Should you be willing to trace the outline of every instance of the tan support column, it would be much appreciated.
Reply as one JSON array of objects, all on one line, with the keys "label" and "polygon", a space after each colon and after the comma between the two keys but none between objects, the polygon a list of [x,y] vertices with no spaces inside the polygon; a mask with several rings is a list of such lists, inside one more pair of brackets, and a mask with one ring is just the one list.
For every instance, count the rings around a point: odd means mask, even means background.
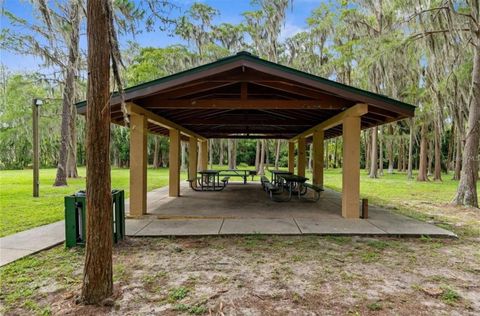
[{"label": "tan support column", "polygon": [[320,186],[323,186],[324,170],[324,131],[322,130],[314,131],[313,138],[313,184]]},{"label": "tan support column", "polygon": [[297,170],[297,174],[300,176],[305,176],[306,160],[306,141],[305,137],[300,137],[298,140],[298,157]]},{"label": "tan support column", "polygon": [[360,183],[360,140],[361,124],[360,117],[346,117],[343,121],[343,157],[342,180],[342,216],[346,218],[359,218]]},{"label": "tan support column", "polygon": [[130,215],[135,216],[140,216],[146,214],[147,210],[147,130],[147,120],[145,116],[132,112],[130,115],[130,204]]},{"label": "tan support column", "polygon": [[199,162],[199,169],[202,170],[207,170],[208,168],[208,143],[207,141],[203,141],[200,143]]},{"label": "tan support column", "polygon": [[178,197],[180,194],[180,134],[179,130],[174,129],[170,129],[169,132],[170,141],[169,146],[169,197]]},{"label": "tan support column", "polygon": [[[189,137],[189,149],[188,147],[189,154],[189,163],[188,167],[189,171],[189,179],[196,179],[197,171],[197,156],[198,152],[197,143],[197,139],[193,137]],[[193,181],[192,184],[195,188],[196,186],[196,181]]]},{"label": "tan support column", "polygon": [[288,171],[292,173],[294,173],[295,165],[295,157],[294,153],[295,147],[295,143],[293,142],[288,142]]}]

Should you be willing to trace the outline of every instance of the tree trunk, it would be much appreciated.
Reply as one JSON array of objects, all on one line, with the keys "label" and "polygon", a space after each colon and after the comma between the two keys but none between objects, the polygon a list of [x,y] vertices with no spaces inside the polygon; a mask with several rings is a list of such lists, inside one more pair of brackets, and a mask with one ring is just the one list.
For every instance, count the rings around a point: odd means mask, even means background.
[{"label": "tree trunk", "polygon": [[460,180],[462,163],[462,149],[463,145],[462,132],[461,134],[460,128],[457,123],[456,148],[454,173],[453,180]]},{"label": "tree trunk", "polygon": [[383,176],[383,126],[380,126],[379,131],[379,167],[378,174],[381,176]]},{"label": "tree trunk", "polygon": [[434,141],[430,140],[428,143],[428,166],[427,173],[429,177],[433,175],[434,157]]},{"label": "tree trunk", "polygon": [[228,168],[230,169],[234,169],[234,149],[234,140],[232,139],[228,139]]},{"label": "tree trunk", "polygon": [[258,174],[260,175],[264,175],[264,170],[265,152],[265,139],[262,139],[261,142],[260,156],[259,163],[259,167]]},{"label": "tree trunk", "polygon": [[417,181],[428,181],[427,170],[427,150],[428,152],[427,145],[427,128],[426,123],[423,123],[421,129],[420,153],[420,157],[419,172],[417,177]]},{"label": "tree trunk", "polygon": [[409,139],[408,158],[408,163],[407,178],[409,179],[413,179],[413,170],[412,172],[413,164],[413,152],[414,132],[414,120],[412,117],[410,120],[410,128]]},{"label": "tree trunk", "polygon": [[267,139],[264,140],[265,144],[265,166],[268,171],[270,163],[269,156],[270,156],[269,153],[269,140]]},{"label": "tree trunk", "polygon": [[68,149],[69,143],[71,139],[70,130],[71,113],[74,106],[75,90],[75,77],[78,64],[78,55],[79,29],[80,19],[78,2],[72,0],[71,5],[70,20],[71,24],[69,52],[67,68],[65,72],[65,83],[63,91],[62,112],[61,133],[61,137],[56,177],[54,184],[54,186],[67,186],[67,171]]},{"label": "tree trunk", "polygon": [[335,168],[339,167],[337,165],[338,160],[337,162],[337,151],[338,141],[338,137],[335,138],[334,153],[334,163],[333,161],[334,168]]},{"label": "tree trunk", "polygon": [[469,111],[467,132],[466,130],[465,145],[462,160],[462,169],[459,183],[454,201],[455,204],[475,207],[479,207],[478,200],[477,189],[476,185],[478,178],[479,142],[480,142],[480,34],[476,34],[476,45],[474,48],[474,54],[472,80],[471,99]]},{"label": "tree trunk", "polygon": [[219,166],[223,166],[224,160],[224,152],[223,139],[219,139]]},{"label": "tree trunk", "polygon": [[369,135],[368,131],[365,131],[364,135],[365,137],[365,169],[369,174],[370,169],[371,159],[371,144]]},{"label": "tree trunk", "polygon": [[158,168],[160,167],[159,154],[159,136],[155,135],[154,136],[154,143],[153,166],[154,168]]},{"label": "tree trunk", "polygon": [[454,161],[455,157],[454,149],[455,147],[455,134],[456,136],[455,127],[455,122],[452,122],[450,137],[448,144],[448,148],[446,166],[446,171],[447,175],[450,170],[453,170],[453,166],[452,162]]},{"label": "tree trunk", "polygon": [[376,178],[378,177],[377,173],[378,167],[378,160],[377,143],[377,139],[378,129],[379,128],[376,127],[372,128],[371,137],[371,155],[370,160],[371,158],[370,170],[369,177],[372,178]]},{"label": "tree trunk", "polygon": [[[393,174],[394,168],[394,145],[393,134],[394,134],[393,130],[393,126],[390,124],[388,127],[389,135],[389,139],[387,144],[387,148],[388,164],[388,174]],[[400,138],[400,142],[402,141]]]},{"label": "tree trunk", "polygon": [[73,105],[71,108],[71,118],[69,123],[70,131],[70,135],[68,155],[67,164],[67,178],[78,178],[77,161],[77,143],[76,120],[76,107]]},{"label": "tree trunk", "polygon": [[434,175],[434,180],[437,181],[442,181],[441,176],[441,139],[440,132],[441,134],[439,123],[437,120],[435,123],[434,121]]},{"label": "tree trunk", "polygon": [[210,165],[209,169],[213,169],[213,139],[208,139],[209,155],[209,167]]},{"label": "tree trunk", "polygon": [[260,153],[261,147],[260,140],[257,140],[256,145],[255,165],[255,171],[256,169],[257,173],[259,172],[260,158]]},{"label": "tree trunk", "polygon": [[236,169],[237,165],[237,149],[238,141],[239,140],[235,139],[233,141],[233,169]]},{"label": "tree trunk", "polygon": [[276,147],[275,160],[275,170],[278,170],[279,166],[280,149],[281,147],[281,140],[279,139],[277,139]]},{"label": "tree trunk", "polygon": [[398,172],[400,172],[402,171],[403,163],[403,157],[404,159],[403,150],[404,150],[403,145],[403,140],[401,137],[399,141],[398,152],[398,163],[397,168]]},{"label": "tree trunk", "polygon": [[109,39],[110,18],[108,1],[88,0],[87,5],[88,71],[87,110],[86,129],[87,183],[86,187],[87,213],[85,260],[82,292],[81,297],[86,304],[98,304],[111,295],[113,290],[112,271],[112,204],[109,154],[110,128],[110,111],[106,111],[104,107],[110,103],[109,85],[110,73],[110,54],[111,50]]},{"label": "tree trunk", "polygon": [[[187,163],[186,142],[182,141],[180,141],[181,145],[181,171],[183,171],[187,170]],[[211,165],[211,159],[210,161],[210,167]],[[210,140],[209,141],[210,143]],[[211,148],[210,149],[211,151]]]}]

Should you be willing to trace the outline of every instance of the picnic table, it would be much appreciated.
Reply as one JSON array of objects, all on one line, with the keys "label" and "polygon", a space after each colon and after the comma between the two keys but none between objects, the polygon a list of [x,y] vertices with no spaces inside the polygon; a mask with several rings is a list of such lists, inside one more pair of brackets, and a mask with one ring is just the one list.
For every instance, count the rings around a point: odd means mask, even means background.
[{"label": "picnic table", "polygon": [[220,174],[218,170],[201,170],[203,171],[198,171],[198,174],[200,174],[199,182],[201,192],[202,191],[219,191],[224,189],[228,180],[228,179],[224,181],[222,179],[223,184],[220,184]]},{"label": "picnic table", "polygon": [[279,176],[284,175],[292,175],[292,172],[287,171],[283,170],[269,170],[271,174],[271,180],[273,184],[279,183],[280,179],[279,180]]},{"label": "picnic table", "polygon": [[253,180],[253,176],[256,175],[256,171],[239,169],[230,169],[228,170],[221,170],[219,171],[221,176],[232,177],[239,177],[243,178],[243,183],[246,184],[247,182],[247,177],[251,175]]},{"label": "picnic table", "polygon": [[291,197],[292,193],[298,193],[298,197],[300,198],[300,196],[305,194],[307,189],[303,184],[309,179],[305,177],[293,174],[281,174],[279,176],[281,184],[281,185],[289,191],[289,197]]}]

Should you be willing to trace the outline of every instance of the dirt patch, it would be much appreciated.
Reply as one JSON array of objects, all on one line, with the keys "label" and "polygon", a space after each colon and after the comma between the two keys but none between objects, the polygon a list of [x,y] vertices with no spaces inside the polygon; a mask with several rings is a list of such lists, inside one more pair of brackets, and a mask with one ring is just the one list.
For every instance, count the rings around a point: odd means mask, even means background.
[{"label": "dirt patch", "polygon": [[[77,305],[75,301],[80,290],[81,274],[83,258],[81,253],[75,256],[73,269],[66,274],[59,269],[42,273],[27,269],[5,272],[1,300],[6,315],[35,314],[44,311],[56,315],[186,315],[190,314],[235,315],[343,315],[350,314],[373,315],[412,315],[451,314],[474,315],[480,313],[480,254],[475,240],[469,239],[460,240],[326,237],[304,236],[289,237],[269,236],[250,236],[246,237],[215,237],[170,239],[164,238],[130,238],[116,247],[114,253],[114,294],[112,305],[100,307]],[[12,299],[12,294],[19,290],[18,283],[11,281],[16,277],[30,278],[38,284],[29,296]],[[50,259],[48,253],[53,252],[57,258],[72,255],[60,247],[37,255],[36,260]],[[54,269],[49,264],[44,263],[42,270]]]}]

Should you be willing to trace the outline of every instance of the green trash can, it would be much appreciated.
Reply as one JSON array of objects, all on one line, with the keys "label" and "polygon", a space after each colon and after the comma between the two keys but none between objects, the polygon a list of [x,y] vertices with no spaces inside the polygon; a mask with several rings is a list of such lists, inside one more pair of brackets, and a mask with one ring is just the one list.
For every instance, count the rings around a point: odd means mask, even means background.
[{"label": "green trash can", "polygon": [[[85,191],[79,191],[73,195],[65,196],[64,200],[65,204],[65,233],[66,247],[84,246],[86,241],[86,196]],[[112,211],[113,213],[112,220],[113,240],[115,244],[120,240],[124,239],[125,233],[125,215],[124,194],[124,190],[112,190]]]}]

